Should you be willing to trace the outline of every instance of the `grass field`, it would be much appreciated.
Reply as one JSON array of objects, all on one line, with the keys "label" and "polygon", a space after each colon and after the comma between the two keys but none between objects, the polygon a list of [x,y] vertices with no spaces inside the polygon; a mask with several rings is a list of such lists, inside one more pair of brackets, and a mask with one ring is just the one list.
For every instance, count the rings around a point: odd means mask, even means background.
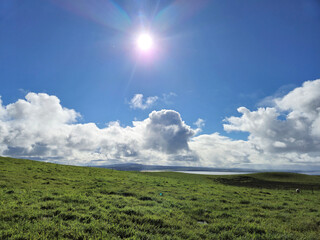
[{"label": "grass field", "polygon": [[[34,161],[8,158],[0,158],[0,239],[119,239],[123,238],[134,239],[279,239],[320,239],[320,177],[286,173],[268,173],[228,176],[211,176],[164,172],[158,173],[123,172],[105,169],[59,165]],[[300,195],[294,191],[298,186],[301,190]]]}]

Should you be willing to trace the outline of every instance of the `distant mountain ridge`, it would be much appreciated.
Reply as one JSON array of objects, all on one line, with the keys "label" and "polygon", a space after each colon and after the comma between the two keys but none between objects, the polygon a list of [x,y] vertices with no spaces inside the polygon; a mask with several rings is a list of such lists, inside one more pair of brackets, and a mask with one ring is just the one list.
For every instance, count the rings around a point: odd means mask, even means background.
[{"label": "distant mountain ridge", "polygon": [[93,167],[105,168],[124,171],[157,171],[155,170],[164,171],[207,171],[226,172],[262,172],[259,170],[260,171],[250,169],[238,168],[220,168],[200,167],[179,166],[173,166],[153,165],[146,165],[133,163],[130,163],[126,164],[115,164],[109,165],[95,166]]},{"label": "distant mountain ridge", "polygon": [[301,169],[302,170],[292,169],[286,169],[282,168],[278,169],[263,169],[241,168],[224,168],[202,167],[180,166],[174,166],[152,165],[148,165],[133,163],[126,163],[122,164],[116,164],[96,166],[90,166],[93,167],[104,168],[123,171],[197,171],[220,172],[238,172],[248,173],[271,172],[284,172],[301,173],[315,175],[319,175],[319,170],[315,169],[314,171]]}]

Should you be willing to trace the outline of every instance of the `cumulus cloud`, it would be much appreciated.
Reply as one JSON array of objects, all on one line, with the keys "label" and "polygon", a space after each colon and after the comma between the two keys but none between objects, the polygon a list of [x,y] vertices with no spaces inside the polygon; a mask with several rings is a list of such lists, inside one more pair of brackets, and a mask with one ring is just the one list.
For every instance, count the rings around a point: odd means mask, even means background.
[{"label": "cumulus cloud", "polygon": [[117,122],[112,122],[105,128],[99,128],[93,123],[79,124],[76,119],[81,116],[76,111],[62,107],[58,98],[42,93],[38,94],[28,93],[25,98],[6,106],[0,105],[0,155],[35,158],[62,161],[73,164],[86,164],[93,160],[102,160],[106,163],[114,161],[122,162],[134,161],[150,163],[154,162],[166,164],[183,159],[197,161],[195,155],[189,151],[188,141],[196,132],[183,122],[178,112],[171,110],[152,111],[148,118],[142,121],[134,121],[132,126],[123,127]]},{"label": "cumulus cloud", "polygon": [[242,115],[239,117],[232,116],[225,119],[224,129],[228,132],[237,131],[248,132],[249,136],[247,141],[234,140],[221,136],[216,133],[209,135],[201,135],[193,138],[189,144],[191,150],[197,152],[203,164],[215,164],[219,166],[252,166],[256,165],[263,166],[293,166],[297,164],[307,165],[314,164],[320,164],[320,80],[313,81],[307,81],[300,87],[294,89],[282,97],[277,96],[268,98],[268,103],[269,107],[260,107],[256,110],[252,111],[244,107],[238,108],[238,112]]},{"label": "cumulus cloud", "polygon": [[263,151],[275,153],[280,152],[287,153],[291,152],[302,153],[312,153],[310,152],[320,153],[320,80],[306,82],[300,87],[293,90],[283,97],[273,99],[274,107],[259,108],[255,111],[251,111],[244,107],[240,107],[237,111],[243,115],[240,117],[230,117],[225,120],[229,123],[223,125],[226,131],[241,131],[250,132],[249,141]]},{"label": "cumulus cloud", "polygon": [[[63,135],[67,135],[67,130],[65,127],[69,128],[69,124],[76,121],[76,120],[80,115],[73,110],[67,109],[62,107],[58,98],[54,96],[50,96],[46,94],[42,94],[28,93],[25,100],[20,99],[16,103],[10,104],[4,107],[1,103],[0,122],[0,147],[3,151],[2,154],[7,155],[12,155],[12,153],[18,153],[18,155],[36,156],[40,155],[44,155],[49,151],[60,151],[55,143]],[[56,147],[49,149],[45,147],[51,145]]]},{"label": "cumulus cloud", "polygon": [[180,116],[180,114],[175,111],[171,110],[163,110],[161,111],[153,111],[145,122],[146,143],[146,147],[169,153],[175,153],[181,150],[188,150],[188,139],[192,137],[196,132],[183,122]]},{"label": "cumulus cloud", "polygon": [[[0,155],[47,160],[61,163],[85,165],[131,162],[164,165],[195,165],[221,167],[245,167],[256,166],[260,167],[283,166],[319,166],[320,162],[320,80],[306,82],[300,87],[296,88],[282,97],[269,98],[270,105],[253,110],[243,107],[238,108],[239,116],[232,116],[225,119],[224,129],[228,132],[235,131],[249,132],[248,140],[235,140],[217,133],[207,134],[198,134],[204,125],[204,121],[199,118],[194,124],[198,127],[194,130],[184,122],[179,113],[173,110],[152,111],[147,118],[141,121],[133,121],[131,126],[121,126],[118,121],[111,122],[104,128],[100,128],[94,123],[81,123],[77,121],[81,115],[72,109],[64,108],[57,97],[42,93],[28,93],[24,99],[20,99],[14,103],[4,106],[0,97]],[[147,104],[142,95],[136,102],[143,105]]]},{"label": "cumulus cloud", "polygon": [[209,166],[224,167],[233,166],[245,163],[251,163],[250,157],[257,153],[254,148],[249,142],[241,140],[233,140],[227,137],[222,136],[218,133],[214,133],[212,134],[205,134],[198,136],[194,137],[189,144],[192,151],[196,152],[201,160],[204,166]]},{"label": "cumulus cloud", "polygon": [[133,98],[130,101],[130,107],[134,109],[141,109],[143,110],[148,108],[152,106],[158,99],[158,97],[156,96],[147,97],[145,101],[142,94],[135,94]]}]

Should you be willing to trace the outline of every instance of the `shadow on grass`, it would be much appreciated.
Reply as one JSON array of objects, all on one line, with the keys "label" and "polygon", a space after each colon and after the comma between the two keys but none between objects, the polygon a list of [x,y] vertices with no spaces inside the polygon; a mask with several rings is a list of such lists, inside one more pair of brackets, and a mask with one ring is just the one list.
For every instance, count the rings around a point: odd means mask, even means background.
[{"label": "shadow on grass", "polygon": [[294,189],[298,188],[306,190],[320,190],[320,184],[315,183],[313,184],[309,183],[289,182],[272,181],[264,180],[248,176],[239,176],[230,178],[223,177],[219,177],[214,180],[218,182],[227,185],[243,187],[259,188],[272,189]]}]

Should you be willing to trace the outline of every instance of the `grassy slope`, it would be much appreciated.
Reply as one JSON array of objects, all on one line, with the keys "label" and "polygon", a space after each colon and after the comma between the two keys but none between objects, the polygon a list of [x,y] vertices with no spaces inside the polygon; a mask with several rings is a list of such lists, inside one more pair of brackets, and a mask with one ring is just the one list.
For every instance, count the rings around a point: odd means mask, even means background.
[{"label": "grassy slope", "polygon": [[[310,176],[293,174],[273,173],[256,174],[243,176],[208,176],[177,173],[153,173],[121,172],[112,170],[58,165],[33,161],[7,158],[0,158],[0,239],[116,239],[120,238],[143,239],[319,239],[320,233],[320,180],[319,176]],[[302,188],[302,194],[296,194],[294,190],[297,184]],[[277,183],[273,189],[273,182]]]}]

